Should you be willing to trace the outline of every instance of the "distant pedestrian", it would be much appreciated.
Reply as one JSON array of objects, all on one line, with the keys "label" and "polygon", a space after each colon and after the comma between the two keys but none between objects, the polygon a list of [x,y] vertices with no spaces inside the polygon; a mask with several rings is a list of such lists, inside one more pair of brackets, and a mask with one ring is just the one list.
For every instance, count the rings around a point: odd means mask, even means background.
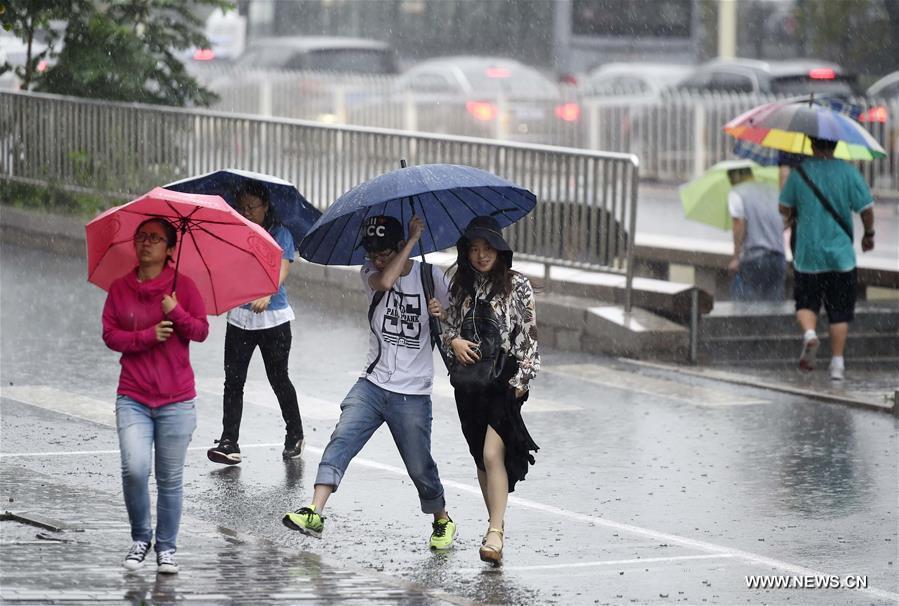
[{"label": "distant pedestrian", "polygon": [[734,253],[728,267],[734,275],[731,292],[733,300],[750,302],[759,301],[782,301],[784,297],[784,286],[786,267],[783,219],[778,211],[777,190],[754,179],[751,167],[730,169],[727,175],[733,187],[728,194],[728,206],[733,222]]},{"label": "distant pedestrian", "polygon": [[103,339],[107,347],[122,354],[116,405],[116,422],[121,454],[123,493],[131,527],[132,546],[124,561],[124,567],[133,570],[141,566],[150,548],[153,538],[148,480],[154,453],[158,496],[155,550],[159,573],[178,573],[178,567],[174,558],[182,508],[183,470],[186,454],[196,423],[194,374],[189,361],[189,342],[206,340],[208,327],[203,300],[193,281],[185,275],[178,274],[176,294],[172,289],[176,273],[170,263],[177,241],[177,230],[165,219],[151,218],[141,223],[135,231],[134,242],[139,266],[112,283],[103,311]]},{"label": "distant pedestrian", "polygon": [[450,304],[440,316],[445,322],[443,341],[453,352],[457,364],[451,369],[451,380],[455,389],[455,399],[463,433],[476,466],[478,479],[489,517],[488,528],[479,551],[480,559],[498,566],[502,562],[504,539],[504,517],[509,493],[513,491],[517,481],[523,480],[534,457],[529,452],[539,450],[525,428],[520,411],[529,394],[529,382],[536,376],[541,364],[538,349],[534,294],[528,278],[511,269],[513,252],[502,236],[498,222],[491,216],[473,218],[457,243],[457,263],[450,287]]},{"label": "distant pedestrian", "polygon": [[848,335],[848,325],[853,320],[857,289],[856,257],[853,245],[852,212],[859,213],[864,227],[862,250],[866,252],[874,248],[874,225],[873,198],[867,185],[858,170],[847,162],[832,158],[836,142],[810,137],[813,155],[791,171],[780,197],[781,211],[788,222],[796,222],[797,236],[794,263],[796,314],[797,320],[804,333],[799,368],[807,371],[814,370],[819,341],[816,331],[817,316],[823,302],[830,324],[829,334],[832,356],[830,367],[831,380],[843,380],[845,372],[844,350]]},{"label": "distant pedestrian", "polygon": [[214,462],[231,465],[241,463],[241,453],[238,442],[243,409],[243,398],[248,369],[254,351],[258,347],[261,353],[268,380],[277,398],[286,427],[282,456],[284,460],[300,458],[304,447],[304,434],[295,388],[289,377],[288,364],[292,341],[291,322],[296,317],[288,301],[284,284],[295,256],[295,245],[290,231],[279,222],[269,201],[268,190],[259,183],[247,182],[236,196],[238,210],[249,220],[265,228],[282,249],[278,289],[275,294],[260,298],[228,312],[225,342],[224,365],[225,376],[223,400],[223,429],[217,445],[207,451],[208,459]]},{"label": "distant pedestrian", "polygon": [[[315,481],[312,503],[284,516],[281,522],[289,528],[320,539],[325,519],[321,514],[331,494],[337,491],[349,464],[380,426],[386,423],[418,493],[422,512],[433,514],[430,548],[440,550],[449,549],[453,544],[456,526],[446,511],[444,491],[431,450],[433,360],[428,311],[423,280],[424,272],[431,272],[435,294],[429,303],[437,308],[447,302],[447,284],[444,275],[437,268],[409,259],[422,234],[424,223],[415,216],[410,221],[406,240],[399,220],[389,216],[375,216],[367,219],[362,228],[361,241],[367,255],[361,273],[369,304],[368,319],[371,332],[366,368],[341,404],[340,418],[322,455]],[[371,540],[370,528],[359,528],[359,542]],[[356,523],[378,524],[373,517]]]}]

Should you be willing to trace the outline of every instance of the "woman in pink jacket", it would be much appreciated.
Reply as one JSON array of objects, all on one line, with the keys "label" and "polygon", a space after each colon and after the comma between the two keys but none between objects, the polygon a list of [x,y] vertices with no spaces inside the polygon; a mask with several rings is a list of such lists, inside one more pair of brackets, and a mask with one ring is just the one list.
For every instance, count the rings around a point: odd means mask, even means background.
[{"label": "woman in pink jacket", "polygon": [[174,557],[182,507],[182,479],[185,457],[196,423],[194,375],[189,361],[189,342],[206,340],[208,328],[203,301],[193,281],[179,273],[176,293],[172,291],[175,273],[170,263],[177,239],[176,229],[163,218],[151,218],[140,224],[133,237],[139,265],[111,285],[103,312],[103,340],[109,348],[122,354],[116,405],[117,430],[120,444],[124,498],[129,517],[133,544],[124,561],[125,568],[133,570],[141,566],[150,548],[153,537],[148,481],[155,441],[155,466],[158,491],[156,538],[155,548],[159,573],[178,573]]}]

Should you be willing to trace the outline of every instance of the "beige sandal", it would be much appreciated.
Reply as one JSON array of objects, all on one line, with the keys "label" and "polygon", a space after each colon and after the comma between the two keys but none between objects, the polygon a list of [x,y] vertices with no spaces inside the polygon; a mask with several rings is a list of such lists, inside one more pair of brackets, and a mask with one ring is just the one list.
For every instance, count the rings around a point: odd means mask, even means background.
[{"label": "beige sandal", "polygon": [[[504,531],[501,529],[490,527],[482,541],[482,545],[479,551],[480,559],[495,566],[499,566],[502,562],[503,541]],[[498,548],[491,545],[486,545],[487,537],[491,532],[497,534],[501,540],[500,546]]]}]

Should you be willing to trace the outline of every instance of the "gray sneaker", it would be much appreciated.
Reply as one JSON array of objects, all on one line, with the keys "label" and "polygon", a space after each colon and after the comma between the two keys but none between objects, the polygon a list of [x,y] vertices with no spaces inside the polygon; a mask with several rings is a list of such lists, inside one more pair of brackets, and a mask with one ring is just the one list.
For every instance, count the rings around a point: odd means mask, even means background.
[{"label": "gray sneaker", "polygon": [[165,574],[178,574],[179,569],[174,557],[175,553],[175,549],[158,552],[156,557],[157,559],[158,573]]}]

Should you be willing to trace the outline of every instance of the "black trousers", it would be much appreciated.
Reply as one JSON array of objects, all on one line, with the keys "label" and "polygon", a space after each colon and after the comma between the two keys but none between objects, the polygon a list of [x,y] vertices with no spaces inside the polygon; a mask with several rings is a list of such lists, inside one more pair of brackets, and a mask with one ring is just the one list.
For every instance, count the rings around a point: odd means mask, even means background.
[{"label": "black trousers", "polygon": [[243,408],[243,394],[249,364],[254,351],[258,345],[261,352],[267,376],[279,403],[283,418],[286,424],[286,434],[288,439],[296,441],[303,437],[302,423],[295,389],[288,376],[288,361],[292,338],[289,321],[275,327],[261,330],[243,330],[229,323],[226,329],[224,363],[225,375],[223,409],[223,427],[222,438],[238,442]]}]

